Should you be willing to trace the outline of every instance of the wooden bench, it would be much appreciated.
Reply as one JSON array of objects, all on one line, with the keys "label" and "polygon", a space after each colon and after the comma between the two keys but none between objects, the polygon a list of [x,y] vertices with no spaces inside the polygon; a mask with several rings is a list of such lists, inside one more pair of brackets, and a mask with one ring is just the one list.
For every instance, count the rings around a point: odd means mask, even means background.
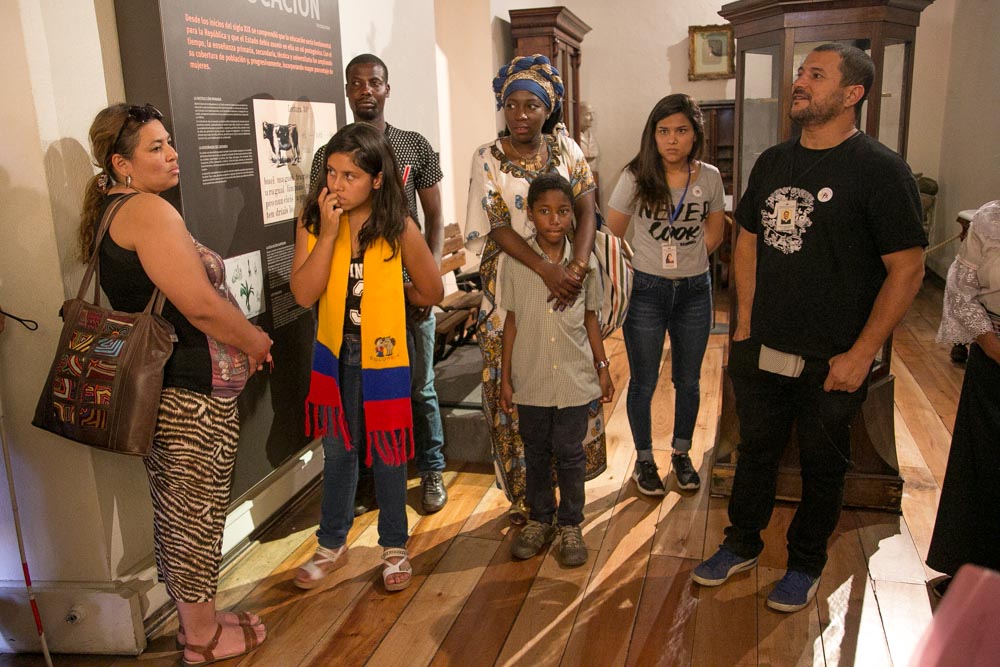
[{"label": "wooden bench", "polygon": [[[445,296],[437,306],[442,312],[436,314],[436,330],[434,356],[435,363],[445,359],[458,347],[471,341],[475,337],[476,321],[482,297],[480,290],[459,290]],[[464,240],[459,225],[454,223],[445,226],[441,263],[441,276],[460,271],[465,262]]]}]

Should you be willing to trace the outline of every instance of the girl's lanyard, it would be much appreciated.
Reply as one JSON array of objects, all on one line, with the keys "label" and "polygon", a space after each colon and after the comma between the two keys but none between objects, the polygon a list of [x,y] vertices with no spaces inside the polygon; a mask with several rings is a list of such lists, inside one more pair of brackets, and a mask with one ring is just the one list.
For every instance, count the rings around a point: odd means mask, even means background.
[{"label": "girl's lanyard", "polygon": [[[671,242],[661,244],[661,249],[662,269],[673,270],[678,269],[678,247],[673,241],[671,233]],[[690,185],[692,169],[689,163],[687,181],[683,193],[676,207],[669,213],[668,222],[672,232],[673,226],[681,211]]]},{"label": "girl's lanyard", "polygon": [[672,213],[669,214],[669,223],[672,227],[677,218],[678,218],[687,194],[690,184],[692,170],[689,164],[689,167],[686,184],[684,190],[677,206]]}]

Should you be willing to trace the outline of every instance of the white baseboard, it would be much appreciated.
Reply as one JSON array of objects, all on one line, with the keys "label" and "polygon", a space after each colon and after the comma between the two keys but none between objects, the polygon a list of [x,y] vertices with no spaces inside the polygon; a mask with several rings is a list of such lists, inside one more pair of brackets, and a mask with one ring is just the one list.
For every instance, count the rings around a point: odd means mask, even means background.
[{"label": "white baseboard", "polygon": [[[157,581],[151,553],[141,566],[113,582],[86,582],[36,581],[33,586],[50,652],[136,655],[146,647],[144,623],[170,602],[162,583]],[[228,513],[223,541],[223,555],[245,540],[287,502],[321,474],[323,465],[322,444],[317,441],[275,471]],[[23,581],[0,581],[0,652],[39,652],[41,648]]]},{"label": "white baseboard", "polygon": [[[54,653],[89,653],[135,655],[141,652],[146,646],[138,593],[126,586],[112,584],[96,585],[60,582],[32,583],[49,650]],[[4,582],[0,587],[0,652],[41,652],[41,645],[24,585],[17,587],[9,585],[14,582]]]}]

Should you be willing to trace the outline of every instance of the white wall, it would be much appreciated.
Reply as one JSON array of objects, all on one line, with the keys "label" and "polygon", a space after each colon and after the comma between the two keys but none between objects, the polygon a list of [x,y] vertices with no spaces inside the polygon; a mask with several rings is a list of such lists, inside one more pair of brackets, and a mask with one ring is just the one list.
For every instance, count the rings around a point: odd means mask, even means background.
[{"label": "white wall", "polygon": [[[987,201],[1000,198],[1000,125],[996,118],[1000,103],[1000,80],[996,77],[1000,68],[1000,44],[997,39],[1000,29],[1000,5],[993,0],[954,0],[954,13],[950,57],[938,65],[948,69],[947,87],[942,91],[934,91],[944,99],[944,108],[940,128],[926,127],[924,133],[941,137],[940,165],[936,175],[940,188],[936,204],[937,214],[931,237],[931,244],[943,241],[960,230],[954,219],[960,210],[977,208]],[[928,257],[928,265],[938,274],[944,276],[959,246],[956,241]],[[911,141],[918,141],[913,129],[910,134]],[[915,97],[914,107],[921,102]]]},{"label": "white wall", "polygon": [[[961,128],[945,129],[945,115],[953,36],[956,0],[935,0],[921,15],[916,37],[916,49],[914,57],[913,91],[910,110],[907,161],[915,173],[921,173],[938,181],[941,190],[931,215],[929,236],[932,245],[957,232],[959,228],[955,223],[955,211],[949,211],[943,196],[949,175],[942,173],[941,163],[943,142],[950,133]],[[954,254],[954,245],[935,252],[927,257],[927,266],[943,277]]]},{"label": "white wall", "polygon": [[442,168],[445,174],[444,210],[446,223],[457,222],[464,224],[468,191],[470,162],[474,149],[496,134],[493,96],[485,94],[493,68],[493,49],[490,34],[491,17],[488,0],[436,0],[435,5],[439,84]]},{"label": "white wall", "polygon": [[[151,558],[151,520],[142,461],[97,452],[58,438],[30,426],[35,404],[62,326],[57,313],[65,297],[77,287],[83,269],[76,260],[75,233],[84,184],[90,174],[86,131],[95,112],[108,103],[109,93],[121,97],[120,65],[103,49],[114,48],[112,0],[87,3],[9,2],[0,34],[0,56],[5,64],[4,94],[0,100],[0,118],[6,131],[0,165],[0,296],[4,309],[39,321],[39,330],[33,334],[15,325],[0,336],[0,397],[5,441],[9,448],[28,560],[53,648],[69,646],[63,641],[74,632],[62,622],[77,593],[61,598],[58,590],[92,591],[91,620],[115,617],[124,621],[105,626],[106,646],[132,651],[143,639],[130,622],[139,612],[138,599],[113,579]],[[33,647],[33,622],[20,590],[23,586],[5,476],[0,487],[0,646],[16,649]]]},{"label": "white wall", "polygon": [[939,178],[946,99],[952,43],[952,32],[956,0],[935,0],[920,16],[920,23],[916,35],[916,48],[914,59],[913,94],[911,100],[907,160],[914,172],[921,172],[935,179]]},{"label": "white wall", "polygon": [[[5,425],[34,577],[40,580],[99,580],[136,563],[144,554],[123,552],[120,535],[113,535],[112,525],[119,522],[138,527],[141,537],[149,537],[148,515],[143,515],[141,499],[147,496],[141,462],[100,454],[29,426],[37,397],[60,332],[59,306],[78,283],[83,271],[76,259],[75,233],[84,184],[91,173],[87,153],[87,130],[94,113],[108,102],[97,15],[112,4],[110,0],[93,4],[79,3],[58,8],[22,1],[2,29],[8,87],[0,107],[7,133],[4,150],[0,155],[0,228],[4,242],[0,249],[0,295],[5,309],[39,320],[40,330],[32,334],[17,326],[0,337],[0,371]],[[13,539],[3,539],[0,580],[20,579],[20,563],[5,550],[16,546]],[[138,505],[137,521],[119,517],[115,503]],[[5,537],[10,536],[10,512],[0,517]],[[109,504],[98,503],[97,492],[106,491]],[[120,82],[120,72],[110,74]]]},{"label": "white wall", "polygon": [[[369,0],[362,2],[351,0],[340,0],[342,57],[345,66],[354,56],[364,53],[372,53],[382,59],[389,69],[390,94],[386,102],[385,117],[388,122],[402,129],[417,131],[424,135],[436,150],[440,150],[440,135],[436,62],[434,1],[430,0]],[[451,197],[451,181],[441,184]],[[352,117],[349,106],[345,106],[348,119]]]}]

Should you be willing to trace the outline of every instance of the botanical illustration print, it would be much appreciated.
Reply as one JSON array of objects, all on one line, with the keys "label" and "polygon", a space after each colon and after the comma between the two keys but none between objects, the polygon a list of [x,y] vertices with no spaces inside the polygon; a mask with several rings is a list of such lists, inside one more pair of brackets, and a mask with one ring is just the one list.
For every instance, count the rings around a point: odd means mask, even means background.
[{"label": "botanical illustration print", "polygon": [[[810,215],[814,209],[814,197],[809,191],[795,187],[782,187],[770,193],[761,212],[761,217],[765,243],[785,254],[792,254],[802,249],[804,232],[813,224]],[[790,217],[786,220],[781,220],[786,215]]]}]

